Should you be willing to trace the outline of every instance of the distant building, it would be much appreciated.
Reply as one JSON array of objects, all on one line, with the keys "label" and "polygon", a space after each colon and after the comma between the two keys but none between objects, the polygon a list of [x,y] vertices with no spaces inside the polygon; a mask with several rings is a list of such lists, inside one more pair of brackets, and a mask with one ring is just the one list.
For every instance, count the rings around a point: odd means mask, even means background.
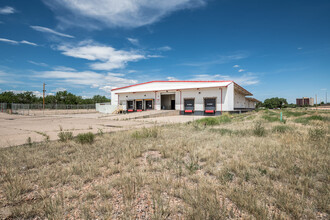
[{"label": "distant building", "polygon": [[314,99],[312,98],[304,97],[302,98],[297,98],[296,101],[296,105],[299,106],[310,106],[314,105]]}]

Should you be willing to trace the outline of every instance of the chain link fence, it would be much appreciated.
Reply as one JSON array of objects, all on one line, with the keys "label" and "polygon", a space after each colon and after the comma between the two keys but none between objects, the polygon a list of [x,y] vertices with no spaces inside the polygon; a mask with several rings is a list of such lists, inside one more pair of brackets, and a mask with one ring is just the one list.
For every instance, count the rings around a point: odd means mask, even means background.
[{"label": "chain link fence", "polygon": [[67,114],[84,113],[95,112],[95,104],[74,105],[56,104],[46,104],[44,110],[42,104],[27,104],[11,103],[10,109],[11,109],[10,113],[14,114],[27,115],[34,115],[55,114]]},{"label": "chain link fence", "polygon": [[6,112],[7,110],[7,103],[0,103],[0,111],[2,112]]}]

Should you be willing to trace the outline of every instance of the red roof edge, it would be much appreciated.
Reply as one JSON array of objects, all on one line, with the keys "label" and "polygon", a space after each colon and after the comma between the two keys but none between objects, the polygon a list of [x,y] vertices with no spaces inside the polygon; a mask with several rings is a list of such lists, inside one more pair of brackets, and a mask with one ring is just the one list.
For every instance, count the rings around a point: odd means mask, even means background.
[{"label": "red roof edge", "polygon": [[115,88],[110,91],[113,91],[123,89],[136,86],[146,84],[157,82],[234,82],[230,80],[224,80],[222,81],[151,81],[142,83],[136,84],[131,85],[118,88]]}]

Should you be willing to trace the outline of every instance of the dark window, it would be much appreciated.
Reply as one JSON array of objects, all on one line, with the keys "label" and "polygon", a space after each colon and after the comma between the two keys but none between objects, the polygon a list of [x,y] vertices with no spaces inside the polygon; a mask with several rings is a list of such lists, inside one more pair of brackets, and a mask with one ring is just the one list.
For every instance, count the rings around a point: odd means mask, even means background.
[{"label": "dark window", "polygon": [[153,109],[152,100],[147,100],[146,103],[146,109]]},{"label": "dark window", "polygon": [[204,106],[205,110],[211,110],[215,111],[216,109],[216,99],[214,98],[205,98],[204,101]]},{"label": "dark window", "polygon": [[127,101],[127,109],[134,109],[134,105],[133,101]]},{"label": "dark window", "polygon": [[185,99],[184,102],[184,109],[187,110],[194,110],[194,99]]},{"label": "dark window", "polygon": [[138,109],[142,109],[142,101],[136,101],[136,108]]}]

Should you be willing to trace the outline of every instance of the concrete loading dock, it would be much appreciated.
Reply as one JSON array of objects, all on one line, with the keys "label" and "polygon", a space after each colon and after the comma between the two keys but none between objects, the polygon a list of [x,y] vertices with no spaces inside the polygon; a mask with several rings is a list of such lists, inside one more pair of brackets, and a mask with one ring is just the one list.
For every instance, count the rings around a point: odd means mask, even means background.
[{"label": "concrete loading dock", "polygon": [[112,105],[121,105],[126,112],[130,112],[152,110],[179,110],[181,115],[219,115],[223,112],[241,112],[253,110],[259,101],[251,97],[252,93],[243,88],[233,81],[152,81],[114,89],[111,92]]}]

